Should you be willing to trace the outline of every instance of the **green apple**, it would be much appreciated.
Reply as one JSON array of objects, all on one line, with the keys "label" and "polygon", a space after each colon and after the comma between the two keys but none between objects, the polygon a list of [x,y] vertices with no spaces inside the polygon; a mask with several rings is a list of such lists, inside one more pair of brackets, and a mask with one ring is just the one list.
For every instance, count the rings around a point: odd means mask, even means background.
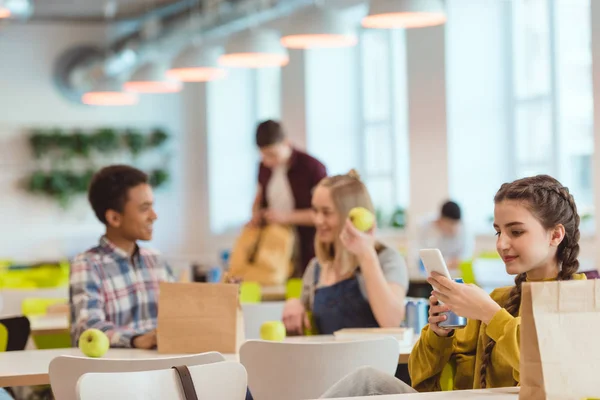
[{"label": "green apple", "polygon": [[286,330],[284,324],[280,321],[269,321],[262,324],[260,330],[260,336],[262,340],[277,341],[283,341],[286,336]]},{"label": "green apple", "polygon": [[355,227],[359,230],[364,232],[368,231],[373,227],[375,220],[374,214],[365,208],[361,207],[356,207],[351,209],[349,213],[349,217]]},{"label": "green apple", "polygon": [[96,329],[88,329],[82,333],[80,337],[78,346],[82,353],[89,357],[102,357],[108,350],[110,346],[110,342],[108,337],[103,331]]}]

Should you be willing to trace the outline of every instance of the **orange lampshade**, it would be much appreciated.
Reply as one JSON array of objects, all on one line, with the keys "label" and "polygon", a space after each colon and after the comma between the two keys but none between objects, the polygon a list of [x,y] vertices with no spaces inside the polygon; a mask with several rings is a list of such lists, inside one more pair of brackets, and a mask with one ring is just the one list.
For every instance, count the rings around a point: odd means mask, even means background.
[{"label": "orange lampshade", "polygon": [[370,5],[369,14],[361,21],[364,28],[385,29],[405,28],[404,29],[429,27],[444,24],[447,20],[442,4],[439,0],[372,0]]},{"label": "orange lampshade", "polygon": [[138,98],[135,94],[123,92],[120,90],[120,86],[117,82],[107,79],[98,84],[91,90],[83,94],[81,100],[83,104],[98,106],[125,106],[137,104]]},{"label": "orange lampshade", "polygon": [[8,8],[2,7],[0,5],[0,19],[8,18],[10,17],[12,13],[11,12]]},{"label": "orange lampshade", "polygon": [[282,45],[288,48],[297,49],[322,48],[331,48],[350,47],[358,44],[358,39],[354,30],[348,21],[344,20],[340,12],[325,7],[311,6],[290,17],[283,31],[283,36],[281,40]]},{"label": "orange lampshade", "polygon": [[277,67],[286,66],[289,62],[289,58],[287,55],[283,55],[266,53],[234,53],[224,55],[219,58],[219,64],[223,66],[242,68],[254,68]]},{"label": "orange lampshade", "polygon": [[129,92],[140,93],[175,93],[180,91],[183,85],[180,82],[166,76],[166,68],[161,64],[148,63],[139,68],[123,86],[124,89]]},{"label": "orange lampshade", "polygon": [[240,33],[229,39],[225,49],[225,53],[219,57],[218,62],[221,66],[243,68],[281,67],[289,64],[289,57],[285,48],[281,45],[279,34],[275,31],[264,29],[257,29]]},{"label": "orange lampshade", "polygon": [[220,47],[209,47],[193,46],[183,51],[178,57],[174,60],[171,67],[166,73],[168,78],[184,82],[204,82],[222,79],[228,75],[226,70],[218,67],[218,58],[223,52]]}]

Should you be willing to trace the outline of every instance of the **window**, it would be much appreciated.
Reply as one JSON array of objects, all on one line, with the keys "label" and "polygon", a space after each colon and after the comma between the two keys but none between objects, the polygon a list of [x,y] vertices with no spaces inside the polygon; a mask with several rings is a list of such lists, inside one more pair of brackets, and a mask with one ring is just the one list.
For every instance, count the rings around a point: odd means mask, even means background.
[{"label": "window", "polygon": [[208,83],[207,91],[208,145],[210,225],[212,234],[223,234],[236,229],[249,220],[257,184],[258,152],[255,145],[254,133],[257,124],[264,119],[280,119],[280,68],[255,70],[245,69],[230,69],[227,79]]},{"label": "window", "polygon": [[561,1],[557,0],[518,0],[513,3],[512,60],[514,79],[514,131],[515,171],[518,178],[540,173],[552,174],[571,190],[582,213],[590,213],[593,205],[593,192],[591,174],[591,158],[593,150],[593,108],[591,62],[591,35],[590,0]]},{"label": "window", "polygon": [[361,152],[360,174],[368,188],[384,226],[388,224],[393,213],[399,208],[405,208],[408,204],[408,133],[406,127],[399,123],[403,114],[401,110],[406,108],[406,101],[402,102],[402,93],[405,88],[402,63],[404,55],[400,46],[404,39],[403,33],[398,31],[374,30],[362,30],[360,37],[359,53],[360,61],[360,78],[361,118],[362,124],[360,144]]}]

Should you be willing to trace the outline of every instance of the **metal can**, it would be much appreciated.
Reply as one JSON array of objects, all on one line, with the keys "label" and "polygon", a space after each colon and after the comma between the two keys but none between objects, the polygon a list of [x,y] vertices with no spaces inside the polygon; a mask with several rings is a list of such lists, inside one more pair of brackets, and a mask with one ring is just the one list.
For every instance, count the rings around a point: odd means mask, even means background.
[{"label": "metal can", "polygon": [[407,299],[406,308],[406,326],[413,328],[414,332],[418,334],[428,322],[428,301],[424,299],[411,298]]},{"label": "metal can", "polygon": [[[458,315],[451,311],[448,311],[442,314],[446,315],[447,319],[439,323],[438,322],[438,326],[445,328],[451,329],[464,328],[467,324],[467,318]],[[462,278],[457,278],[453,280],[457,283],[463,284],[464,282]]]}]

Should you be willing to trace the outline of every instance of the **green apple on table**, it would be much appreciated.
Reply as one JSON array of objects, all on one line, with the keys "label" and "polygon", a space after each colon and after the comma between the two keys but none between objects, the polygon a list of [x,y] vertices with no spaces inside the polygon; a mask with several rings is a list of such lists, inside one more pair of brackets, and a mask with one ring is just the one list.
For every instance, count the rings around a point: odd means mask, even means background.
[{"label": "green apple on table", "polygon": [[82,333],[80,337],[78,346],[82,353],[89,357],[95,357],[93,358],[101,357],[107,352],[110,346],[110,342],[108,336],[102,331],[98,329],[88,329]]},{"label": "green apple on table", "polygon": [[349,217],[354,226],[359,230],[365,232],[370,230],[373,226],[375,221],[375,217],[372,212],[363,207],[356,207],[351,209],[349,213]]}]

